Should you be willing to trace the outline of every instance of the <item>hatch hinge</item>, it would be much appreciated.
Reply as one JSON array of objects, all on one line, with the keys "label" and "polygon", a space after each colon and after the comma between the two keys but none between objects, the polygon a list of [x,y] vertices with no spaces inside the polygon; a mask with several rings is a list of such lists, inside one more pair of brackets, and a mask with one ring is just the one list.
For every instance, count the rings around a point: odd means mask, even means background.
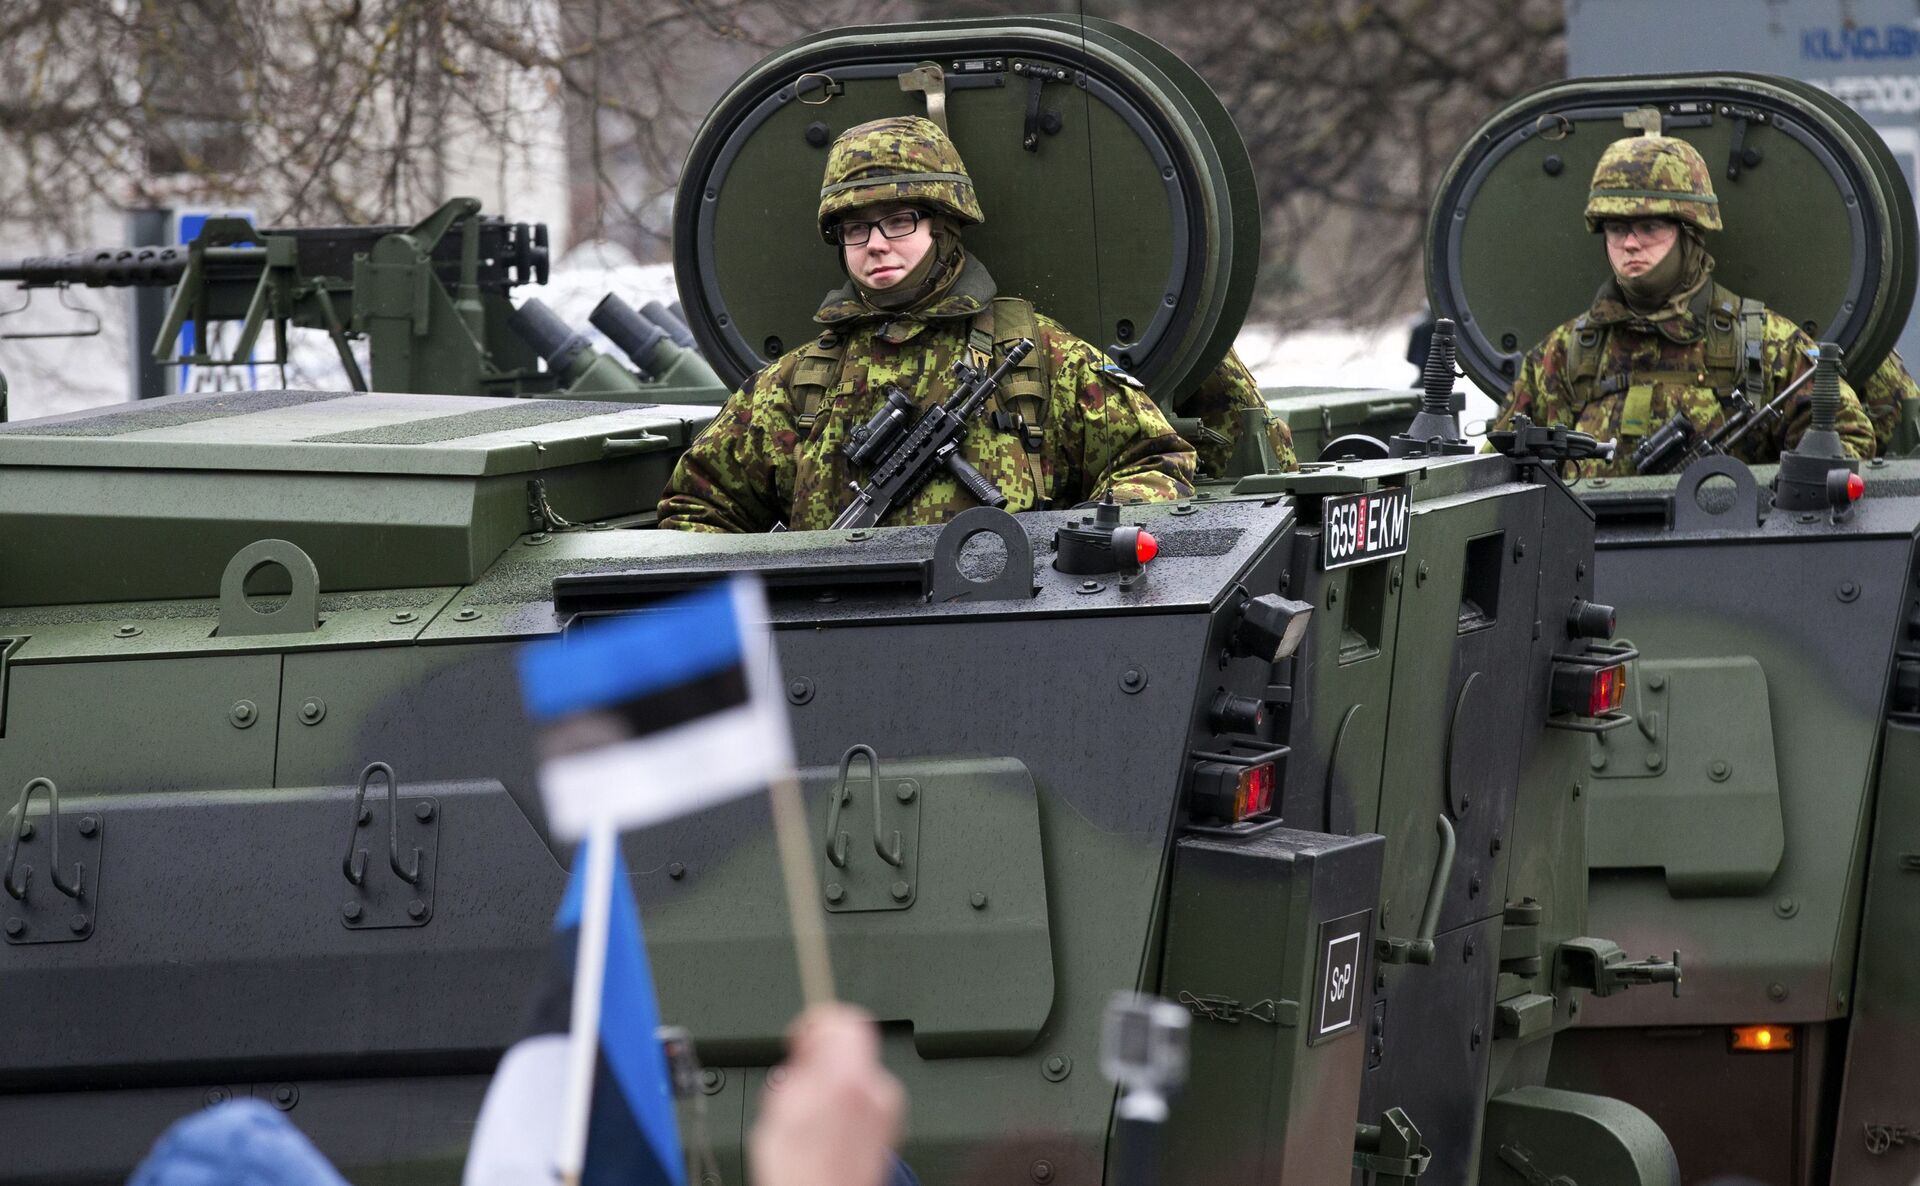
[{"label": "hatch hinge", "polygon": [[1524,897],[1517,903],[1509,903],[1504,910],[1499,959],[1501,972],[1521,977],[1536,977],[1542,969],[1543,961],[1540,952],[1539,929],[1544,912],[1539,902],[1530,897]]}]

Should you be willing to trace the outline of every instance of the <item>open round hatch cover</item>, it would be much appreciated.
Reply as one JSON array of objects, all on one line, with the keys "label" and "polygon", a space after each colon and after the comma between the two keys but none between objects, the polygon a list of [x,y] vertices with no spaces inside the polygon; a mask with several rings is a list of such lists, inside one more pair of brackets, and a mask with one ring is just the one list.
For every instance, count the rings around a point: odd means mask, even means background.
[{"label": "open round hatch cover", "polygon": [[685,312],[709,362],[732,385],[819,331],[810,318],[825,294],[845,282],[835,250],[822,242],[815,221],[828,145],[844,129],[886,115],[929,114],[928,91],[903,87],[936,79],[948,128],[975,182],[987,221],[965,233],[968,249],[983,259],[1003,294],[1024,297],[1136,374],[1162,402],[1192,386],[1224,356],[1248,308],[1258,260],[1259,212],[1250,159],[1230,117],[1206,84],[1171,52],[1135,31],[1093,18],[1041,17],[851,27],[807,38],[761,61],[726,93],[694,138],[676,200],[674,228],[676,274]]},{"label": "open round hatch cover", "polygon": [[1511,103],[1480,127],[1451,165],[1430,214],[1426,244],[1428,289],[1434,312],[1458,322],[1460,361],[1472,380],[1490,393],[1505,393],[1528,351],[1558,325],[1585,310],[1608,273],[1603,246],[1582,219],[1592,173],[1603,148],[1657,114],[1664,133],[1691,141],[1711,167],[1725,229],[1706,236],[1718,281],[1741,296],[1755,298],[1802,325],[1815,339],[1836,341],[1847,351],[1846,371],[1855,376],[1870,373],[1891,349],[1905,325],[1915,289],[1915,208],[1899,166],[1876,131],[1846,105],[1804,82],[1760,74],[1705,74],[1575,79],[1549,86]]}]

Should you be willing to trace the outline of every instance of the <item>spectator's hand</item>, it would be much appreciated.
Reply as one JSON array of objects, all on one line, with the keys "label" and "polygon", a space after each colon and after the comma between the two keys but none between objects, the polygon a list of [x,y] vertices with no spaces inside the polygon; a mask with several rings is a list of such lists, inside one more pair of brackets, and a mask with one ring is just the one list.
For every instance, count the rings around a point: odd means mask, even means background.
[{"label": "spectator's hand", "polygon": [[887,1180],[904,1110],[904,1093],[898,1081],[880,1064],[878,1029],[863,1011],[841,1003],[808,1009],[789,1030],[790,1053],[780,1085],[763,1092],[761,1109],[749,1138],[754,1186],[882,1186]]}]

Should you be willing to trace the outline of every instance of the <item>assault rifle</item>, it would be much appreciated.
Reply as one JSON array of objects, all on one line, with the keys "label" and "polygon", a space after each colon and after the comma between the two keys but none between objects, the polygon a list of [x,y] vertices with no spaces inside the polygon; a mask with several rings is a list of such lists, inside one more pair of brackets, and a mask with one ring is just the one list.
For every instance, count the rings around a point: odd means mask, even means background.
[{"label": "assault rifle", "polygon": [[898,388],[888,388],[882,409],[866,424],[854,430],[843,450],[853,465],[865,465],[878,458],[865,485],[851,483],[856,498],[830,525],[835,529],[871,527],[924,486],[941,467],[984,505],[1003,509],[1008,501],[999,488],[959,455],[959,446],[968,424],[997,389],[1004,376],[1034,348],[1031,338],[1014,342],[1001,363],[989,374],[961,359],[952,368],[960,384],[946,402],[927,409],[909,429],[904,426],[914,403]]},{"label": "assault rifle", "polygon": [[1756,408],[1741,389],[1737,388],[1730,394],[1728,414],[1721,424],[1709,434],[1703,436],[1683,411],[1677,411],[1671,419],[1636,448],[1631,458],[1636,474],[1655,475],[1680,471],[1705,455],[1729,453],[1754,427],[1770,425],[1780,417],[1783,404],[1814,375],[1816,369],[1811,367],[1762,408]]}]

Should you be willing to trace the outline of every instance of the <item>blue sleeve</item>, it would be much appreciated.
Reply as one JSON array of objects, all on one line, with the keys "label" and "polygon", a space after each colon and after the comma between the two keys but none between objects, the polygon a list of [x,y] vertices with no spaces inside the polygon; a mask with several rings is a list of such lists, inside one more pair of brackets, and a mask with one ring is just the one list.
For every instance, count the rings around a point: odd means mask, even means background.
[{"label": "blue sleeve", "polygon": [[170,1127],[135,1171],[127,1186],[348,1186],[338,1172],[285,1115],[261,1100],[236,1100],[190,1115]]}]

